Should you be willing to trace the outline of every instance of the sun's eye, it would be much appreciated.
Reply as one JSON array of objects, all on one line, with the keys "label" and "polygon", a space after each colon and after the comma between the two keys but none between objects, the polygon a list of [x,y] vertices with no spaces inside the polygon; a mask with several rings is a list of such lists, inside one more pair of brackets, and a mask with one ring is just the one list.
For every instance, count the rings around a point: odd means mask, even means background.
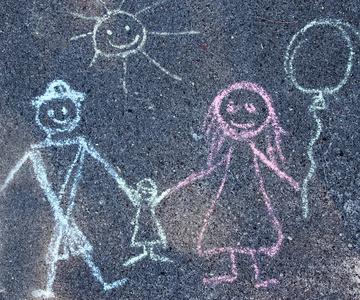
[{"label": "sun's eye", "polygon": [[111,36],[113,33],[112,31],[108,29],[106,32],[107,34]]},{"label": "sun's eye", "polygon": [[255,113],[257,111],[254,105],[252,104],[254,103],[245,103],[245,109],[250,113]]},{"label": "sun's eye", "polygon": [[54,117],[54,110],[52,109],[48,110],[47,113],[48,117],[52,117],[50,118]]},{"label": "sun's eye", "polygon": [[67,115],[68,111],[65,107],[62,107],[61,112],[62,110],[62,113],[64,116]]},{"label": "sun's eye", "polygon": [[130,26],[128,25],[126,25],[125,28],[126,31],[129,31],[130,30]]}]

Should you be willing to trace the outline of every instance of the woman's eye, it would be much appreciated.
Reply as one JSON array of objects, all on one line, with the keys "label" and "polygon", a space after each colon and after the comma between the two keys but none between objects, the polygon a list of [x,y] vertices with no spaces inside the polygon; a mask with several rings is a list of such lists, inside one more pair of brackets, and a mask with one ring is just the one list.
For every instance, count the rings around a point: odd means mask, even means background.
[{"label": "woman's eye", "polygon": [[233,114],[237,113],[240,108],[237,104],[236,106],[233,101],[230,101],[227,106],[227,113],[232,114]]},{"label": "woman's eye", "polygon": [[254,103],[245,103],[245,109],[250,113],[255,113],[256,111],[256,109],[254,105],[252,104]]}]

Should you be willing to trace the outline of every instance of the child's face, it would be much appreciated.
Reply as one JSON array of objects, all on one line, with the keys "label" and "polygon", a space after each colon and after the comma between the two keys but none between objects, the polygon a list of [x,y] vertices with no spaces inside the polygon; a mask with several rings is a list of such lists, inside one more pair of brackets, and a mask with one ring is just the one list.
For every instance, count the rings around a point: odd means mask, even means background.
[{"label": "child's face", "polygon": [[220,113],[223,119],[228,125],[232,132],[236,133],[239,138],[245,139],[259,133],[266,124],[267,117],[269,112],[266,104],[263,98],[259,94],[246,90],[235,90],[222,100],[222,103],[220,109]]},{"label": "child's face", "polygon": [[139,198],[145,201],[150,202],[155,198],[157,194],[157,190],[155,186],[154,186],[149,182],[145,181],[138,183],[137,193],[138,191]]}]

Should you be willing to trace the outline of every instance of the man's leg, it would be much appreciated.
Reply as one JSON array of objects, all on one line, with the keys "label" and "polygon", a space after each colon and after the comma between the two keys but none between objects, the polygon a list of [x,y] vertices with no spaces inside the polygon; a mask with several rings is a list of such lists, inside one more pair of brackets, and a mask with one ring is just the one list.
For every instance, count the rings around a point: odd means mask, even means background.
[{"label": "man's leg", "polygon": [[[46,256],[47,270],[47,276],[48,278],[46,288],[45,290],[36,290],[32,292],[33,297],[38,298],[54,298],[55,296],[52,289],[56,274],[57,265],[56,265],[59,259],[59,251],[60,243],[62,239],[63,235],[62,230],[55,229],[51,241],[48,248],[48,252]],[[65,260],[69,256],[63,257]]]},{"label": "man's leg", "polygon": [[106,291],[111,289],[123,285],[127,280],[127,278],[126,278],[119,280],[116,281],[112,283],[106,283],[103,279],[100,269],[95,265],[93,261],[92,256],[89,251],[85,253],[83,253],[82,256],[85,261],[88,265],[92,271],[93,274],[98,281],[104,286],[104,290]]},{"label": "man's leg", "polygon": [[123,266],[128,266],[133,264],[142,259],[148,255],[148,253],[146,249],[146,247],[147,246],[143,245],[143,253],[139,254],[139,255],[132,258],[131,258],[124,263]]}]

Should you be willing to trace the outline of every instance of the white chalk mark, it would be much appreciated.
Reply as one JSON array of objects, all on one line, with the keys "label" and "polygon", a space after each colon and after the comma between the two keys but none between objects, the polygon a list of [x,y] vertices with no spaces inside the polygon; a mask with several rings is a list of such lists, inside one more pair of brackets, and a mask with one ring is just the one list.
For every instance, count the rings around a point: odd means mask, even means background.
[{"label": "white chalk mark", "polygon": [[84,38],[93,34],[93,32],[90,32],[83,34],[76,36],[75,36],[71,38],[70,37],[70,41],[75,41],[79,39]]},{"label": "white chalk mark", "polygon": [[140,14],[145,12],[149,10],[166,2],[170,0],[160,0],[151,5],[135,13],[136,18],[139,14]]},{"label": "white chalk mark", "polygon": [[149,35],[153,35],[166,36],[174,36],[189,35],[200,34],[200,32],[198,31],[187,31],[183,32],[148,32]]},{"label": "white chalk mark", "polygon": [[104,9],[108,12],[110,11],[107,6],[105,2],[106,1],[100,0],[98,1],[103,5]]},{"label": "white chalk mark", "polygon": [[[137,185],[136,190],[127,191],[129,198],[137,210],[134,222],[134,231],[131,240],[131,247],[137,247],[142,248],[143,252],[140,254],[127,260],[123,265],[128,266],[133,264],[149,255],[151,260],[164,262],[173,262],[169,258],[154,253],[154,247],[165,249],[167,244],[166,241],[166,236],[156,216],[155,208],[167,195],[170,191],[170,189],[166,190],[160,195],[158,195],[157,187],[154,181],[149,178],[147,178],[140,181]],[[148,228],[141,228],[139,221],[144,213],[150,213],[151,219],[148,224],[152,224],[155,228],[149,228],[156,232],[157,237],[147,240],[142,237],[142,232],[148,230]]]},{"label": "white chalk mark", "polygon": [[176,80],[181,81],[182,79],[182,78],[169,72],[168,70],[163,67],[156,61],[147,54],[146,52],[142,51],[140,52],[151,62],[167,75],[171,77]]},{"label": "white chalk mark", "polygon": [[81,19],[93,21],[97,22],[101,20],[101,17],[91,16],[87,16],[77,13],[73,12],[71,12],[69,13],[75,17],[81,18]]},{"label": "white chalk mark", "polygon": [[89,68],[92,67],[95,62],[96,62],[97,58],[100,54],[101,53],[97,51],[96,50],[93,58],[91,62],[90,63]]},{"label": "white chalk mark", "polygon": [[[80,136],[74,138],[54,139],[53,135],[57,133],[69,133],[76,127],[80,119],[81,106],[80,102],[84,100],[84,94],[73,90],[63,80],[54,80],[48,87],[44,94],[32,101],[36,111],[36,122],[47,134],[47,138],[42,142],[31,146],[31,150],[24,155],[9,173],[1,189],[2,193],[27,160],[31,161],[36,178],[50,205],[55,219],[55,225],[46,257],[47,268],[47,282],[45,290],[36,290],[31,294],[36,298],[51,298],[55,297],[52,289],[56,274],[58,260],[66,260],[71,256],[81,256],[90,268],[94,277],[103,285],[105,291],[122,285],[128,280],[124,278],[110,283],[104,281],[99,268],[94,264],[92,256],[92,246],[83,233],[78,227],[72,214],[75,202],[78,183],[81,178],[85,155],[89,155],[103,166],[124,192],[130,196],[132,191],[126,184],[113,167],[108,164],[85,138]],[[41,149],[53,147],[68,147],[73,145],[77,146],[75,157],[67,171],[64,182],[61,186],[60,191],[55,192],[48,179],[46,167],[42,157]],[[52,111],[58,110],[64,114],[75,108],[76,113],[70,118],[61,123],[55,122],[55,114],[46,114],[47,118],[44,118],[41,108],[44,104],[50,107]],[[67,197],[68,206],[65,213],[60,205],[62,197]],[[54,105],[63,102],[62,108]]]},{"label": "white chalk mark", "polygon": [[22,166],[27,160],[28,159],[30,154],[28,153],[26,153],[19,161],[9,173],[4,183],[1,188],[0,192],[3,192],[11,181],[12,181],[15,175],[19,170]]},{"label": "white chalk mark", "polygon": [[[95,22],[93,31],[73,37],[69,40],[74,41],[90,36],[92,40],[94,49],[94,55],[90,63],[89,68],[94,65],[99,57],[113,58],[117,58],[125,60],[129,57],[140,53],[146,56],[148,60],[170,77],[176,80],[181,80],[180,77],[171,73],[148,55],[144,50],[148,35],[155,36],[181,36],[201,34],[197,31],[171,32],[160,32],[154,31],[149,33],[143,23],[138,19],[138,15],[146,12],[164,3],[169,0],[163,0],[157,1],[153,4],[142,9],[134,14],[121,10],[125,0],[123,0],[116,10],[111,10],[106,7],[105,1],[99,0],[99,2],[103,4],[106,11],[104,15],[96,17],[88,16],[76,13],[70,13],[74,16]],[[124,68],[124,74],[122,86],[125,94],[129,93],[126,87],[126,68]],[[131,34],[125,44],[123,39],[118,38]]]},{"label": "white chalk mark", "polygon": [[125,94],[129,93],[128,92],[126,84],[127,70],[127,59],[124,59],[123,62],[123,88]]},{"label": "white chalk mark", "polygon": [[[359,37],[360,37],[359,33],[349,24],[338,20],[326,20],[322,21],[314,21],[308,24],[293,36],[289,44],[285,55],[284,68],[290,79],[297,89],[304,93],[314,95],[314,99],[312,103],[309,107],[309,112],[312,113],[317,125],[316,132],[310,141],[307,149],[307,153],[310,163],[309,170],[303,182],[301,197],[302,197],[303,218],[307,218],[309,209],[308,208],[308,185],[316,170],[316,163],[313,154],[313,147],[322,132],[322,123],[316,112],[319,110],[324,110],[328,108],[324,97],[327,95],[332,95],[341,89],[346,83],[350,75],[354,53],[352,42],[346,29],[349,29]],[[327,26],[340,33],[348,49],[348,55],[346,68],[343,76],[340,82],[336,86],[320,88],[307,88],[300,85],[295,77],[294,62],[294,58],[299,50],[308,39],[304,38],[306,31],[314,26],[319,28]]]},{"label": "white chalk mark", "polygon": [[120,10],[125,2],[127,0],[122,0],[122,2],[120,4],[118,9]]},{"label": "white chalk mark", "polygon": [[113,44],[110,40],[109,43],[110,45],[115,48],[122,50],[130,48],[138,43],[140,39],[140,37],[141,36],[137,35],[134,40],[130,43],[125,45],[119,45]]}]

